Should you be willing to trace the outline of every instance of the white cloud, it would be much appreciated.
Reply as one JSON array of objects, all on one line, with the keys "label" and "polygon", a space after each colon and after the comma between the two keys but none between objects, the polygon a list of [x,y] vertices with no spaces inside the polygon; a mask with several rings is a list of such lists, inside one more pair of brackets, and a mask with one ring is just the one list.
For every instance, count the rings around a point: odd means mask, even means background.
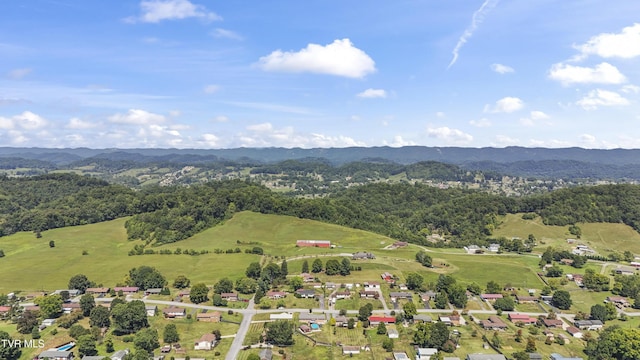
[{"label": "white cloud", "polygon": [[441,112],[436,112],[436,117],[441,118],[445,118],[446,116],[446,114],[445,113],[440,111]]},{"label": "white cloud", "polygon": [[596,89],[589,92],[587,96],[586,96],[575,103],[582,107],[586,110],[594,110],[602,106],[625,106],[630,104],[629,100],[623,97],[619,94],[615,92],[600,89]]},{"label": "white cloud", "polygon": [[369,88],[362,92],[357,94],[357,97],[364,98],[386,98],[387,94],[385,90],[383,89],[375,89]]},{"label": "white cloud", "polygon": [[595,36],[582,45],[576,46],[576,49],[580,51],[583,57],[590,55],[597,55],[604,58],[621,58],[628,59],[640,56],[640,23],[635,23],[634,25],[623,28],[620,33],[603,33]]},{"label": "white cloud", "polygon": [[512,73],[516,71],[511,67],[501,64],[497,63],[495,63],[491,65],[491,69],[495,72],[501,74],[503,74]]},{"label": "white cloud", "polygon": [[596,137],[592,135],[588,134],[583,134],[581,135],[580,136],[580,141],[587,144],[595,144],[596,142]]},{"label": "white cloud", "polygon": [[309,114],[312,112],[310,110],[305,108],[285,105],[276,104],[268,103],[246,102],[236,101],[227,102],[227,103],[234,106],[246,108],[279,112],[298,114]]},{"label": "white cloud", "polygon": [[469,121],[469,124],[473,126],[482,128],[485,127],[490,127],[492,124],[490,120],[486,118],[482,118],[478,120],[473,120]]},{"label": "white cloud", "polygon": [[220,140],[220,138],[214,134],[206,133],[202,135],[200,142],[201,143],[209,147],[217,147],[221,145]]},{"label": "white cloud", "polygon": [[236,32],[229,30],[221,28],[216,28],[216,29],[210,32],[210,35],[217,38],[225,38],[235,40],[242,40],[244,39],[241,35]]},{"label": "white cloud", "polygon": [[108,120],[114,123],[126,124],[133,125],[149,125],[153,124],[162,123],[166,121],[165,116],[158,114],[153,113],[138,109],[130,109],[126,114],[122,114],[118,113],[109,117]]},{"label": "white cloud", "polygon": [[204,6],[194,4],[187,0],[153,0],[149,1],[141,1],[140,6],[143,14],[138,18],[131,18],[125,19],[129,22],[134,22],[139,21],[149,23],[157,23],[164,20],[177,20],[196,17],[207,21],[221,20],[222,18],[215,13],[207,10]]},{"label": "white cloud", "polygon": [[452,129],[448,127],[441,127],[437,128],[427,128],[427,136],[443,140],[454,143],[470,143],[474,138],[469,134],[467,134],[457,129]]},{"label": "white cloud", "polygon": [[484,109],[485,112],[500,113],[511,113],[519,110],[523,108],[524,104],[522,100],[516,97],[505,97],[495,102],[497,103],[492,107],[487,104]]},{"label": "white cloud", "polygon": [[538,121],[543,120],[549,119],[548,115],[541,111],[532,111],[529,117],[520,119],[520,123],[525,126],[535,126]]},{"label": "white cloud", "polygon": [[479,9],[474,12],[472,16],[472,20],[470,25],[466,28],[462,36],[459,38],[457,43],[452,52],[453,57],[450,63],[447,68],[450,68],[458,60],[459,52],[464,45],[477,29],[477,28],[483,21],[485,16],[492,8],[496,6],[499,0],[485,0]]},{"label": "white cloud", "polygon": [[273,127],[271,123],[262,123],[260,124],[250,125],[246,127],[246,129],[251,131],[258,132],[269,132],[273,130]]},{"label": "white cloud", "polygon": [[595,68],[576,66],[560,63],[553,65],[549,72],[549,77],[554,80],[561,82],[565,86],[577,83],[580,84],[594,83],[605,84],[620,84],[627,81],[626,77],[614,66],[608,63],[604,62],[603,63],[596,65]]},{"label": "white cloud", "polygon": [[229,119],[228,117],[223,115],[218,115],[220,116],[216,116],[213,120],[215,122],[220,122],[218,123],[227,122],[229,121]]},{"label": "white cloud", "polygon": [[625,85],[619,90],[625,93],[631,93],[635,94],[640,93],[640,86],[632,85]]},{"label": "white cloud", "polygon": [[520,143],[520,139],[512,138],[508,136],[504,135],[496,135],[495,138],[495,142],[491,145],[498,146],[506,146],[515,145]]},{"label": "white cloud", "polygon": [[320,147],[326,148],[333,147],[367,146],[366,144],[343,135],[333,136],[317,133],[312,133],[308,134],[296,132],[293,127],[275,128],[271,123],[263,123],[246,127],[249,133],[242,133],[237,135],[233,140],[233,146],[252,147],[284,147],[288,148],[297,147],[303,148]]},{"label": "white cloud", "polygon": [[88,129],[96,127],[96,124],[86,121],[84,121],[78,118],[71,118],[68,123],[65,127],[69,129]]},{"label": "white cloud", "polygon": [[397,136],[394,136],[393,141],[389,142],[385,140],[383,141],[383,145],[393,147],[414,146],[418,144],[413,141],[403,139],[403,137],[399,135],[395,135]]},{"label": "white cloud", "polygon": [[219,91],[222,88],[218,85],[212,84],[205,86],[203,90],[206,94],[213,94]]},{"label": "white cloud", "polygon": [[277,50],[266,56],[260,58],[258,66],[267,71],[274,71],[300,73],[306,72],[323,74],[327,74],[352,78],[362,78],[368,74],[375,72],[376,70],[374,61],[363,51],[355,47],[348,38],[340,40],[336,40],[332,43],[325,46],[314,44],[310,44],[305,48],[297,52],[285,52]]},{"label": "white cloud", "polygon": [[21,114],[13,116],[10,118],[4,117],[0,117],[0,128],[5,129],[13,129],[19,127],[23,129],[30,130],[35,130],[44,128],[48,125],[48,121],[42,117],[30,111],[26,111]]},{"label": "white cloud", "polygon": [[18,69],[14,69],[8,72],[7,75],[10,79],[18,80],[23,78],[30,74],[33,70],[29,68],[20,68]]}]

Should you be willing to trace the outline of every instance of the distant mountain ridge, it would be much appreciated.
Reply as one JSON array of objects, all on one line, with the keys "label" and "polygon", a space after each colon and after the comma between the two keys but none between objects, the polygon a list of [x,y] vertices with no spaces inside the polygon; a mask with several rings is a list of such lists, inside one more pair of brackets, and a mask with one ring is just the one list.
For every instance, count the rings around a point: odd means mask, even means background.
[{"label": "distant mountain ridge", "polygon": [[424,161],[435,161],[462,165],[470,163],[492,162],[502,164],[518,162],[554,160],[568,160],[580,162],[623,166],[633,164],[640,165],[640,149],[587,149],[574,147],[570,148],[537,148],[517,147],[495,148],[490,147],[480,148],[408,146],[404,147],[359,147],[337,148],[245,148],[223,149],[100,149],[78,148],[34,148],[0,147],[0,157],[11,157],[46,161],[60,165],[92,157],[97,157],[116,160],[134,160],[137,156],[150,157],[162,157],[166,160],[173,158],[182,160],[199,161],[211,161],[215,159],[238,161],[252,160],[263,163],[277,162],[292,159],[321,158],[337,165],[357,161],[365,161],[373,159],[377,161],[389,161],[401,164],[409,164]]}]

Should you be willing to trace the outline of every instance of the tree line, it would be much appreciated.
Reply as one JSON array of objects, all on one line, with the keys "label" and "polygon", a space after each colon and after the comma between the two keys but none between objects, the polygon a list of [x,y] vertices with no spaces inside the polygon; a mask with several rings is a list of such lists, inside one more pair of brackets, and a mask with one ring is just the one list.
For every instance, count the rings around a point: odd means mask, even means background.
[{"label": "tree line", "polygon": [[[393,184],[377,183],[344,189],[323,198],[293,198],[276,193],[261,185],[247,181],[233,180],[218,181],[184,187],[151,187],[136,191],[89,177],[70,174],[51,174],[37,177],[14,179],[0,177],[0,200],[1,234],[6,235],[18,231],[41,231],[53,228],[91,223],[133,215],[125,224],[130,239],[143,239],[148,244],[163,244],[182,240],[228,219],[237,211],[252,211],[267,214],[289,215],[371,231],[397,239],[423,245],[460,247],[489,239],[500,221],[500,216],[510,213],[523,213],[539,215],[545,224],[565,226],[583,222],[625,223],[640,232],[640,185],[610,185],[569,188],[545,194],[516,198],[463,189],[442,189],[420,184]],[[434,242],[428,237],[433,234],[443,235],[447,240]],[[519,244],[510,244],[515,252],[524,249]]]}]

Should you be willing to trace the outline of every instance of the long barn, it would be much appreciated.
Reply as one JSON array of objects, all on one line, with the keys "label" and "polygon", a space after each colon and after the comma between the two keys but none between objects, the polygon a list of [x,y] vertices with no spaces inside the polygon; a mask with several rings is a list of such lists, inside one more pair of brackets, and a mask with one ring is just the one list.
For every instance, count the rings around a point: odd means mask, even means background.
[{"label": "long barn", "polygon": [[331,246],[331,242],[327,240],[297,240],[296,245],[296,246],[301,247],[313,247],[330,248]]}]

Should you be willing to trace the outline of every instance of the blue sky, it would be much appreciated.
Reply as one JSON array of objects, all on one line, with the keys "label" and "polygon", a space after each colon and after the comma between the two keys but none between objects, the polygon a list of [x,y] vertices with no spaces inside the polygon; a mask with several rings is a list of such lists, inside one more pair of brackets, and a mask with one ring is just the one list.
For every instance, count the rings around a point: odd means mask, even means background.
[{"label": "blue sky", "polygon": [[636,1],[560,0],[462,0],[272,1],[148,0],[142,1],[34,0],[3,2],[0,12],[0,146],[122,148],[326,147],[423,145],[427,146],[502,147],[514,145],[530,147],[640,148],[640,2]]}]

